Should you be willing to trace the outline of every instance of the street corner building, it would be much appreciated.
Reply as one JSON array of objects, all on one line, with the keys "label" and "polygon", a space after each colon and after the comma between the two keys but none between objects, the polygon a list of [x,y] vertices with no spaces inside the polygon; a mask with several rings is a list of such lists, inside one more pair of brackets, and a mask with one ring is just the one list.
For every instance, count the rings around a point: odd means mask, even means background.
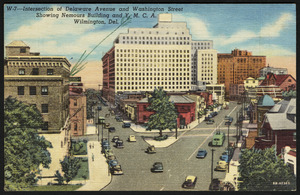
[{"label": "street corner building", "polygon": [[192,90],[205,90],[205,84],[217,84],[217,52],[213,47],[213,40],[204,40],[198,41],[192,40],[192,36],[186,22],[176,22],[172,21],[172,14],[159,14],[158,19],[158,23],[151,28],[129,28],[127,33],[119,34],[114,41],[114,46],[102,57],[103,67],[103,96],[109,101],[114,103],[118,92],[152,92],[155,88],[162,87],[164,91],[173,92],[186,92]]},{"label": "street corner building", "polygon": [[4,62],[4,97],[12,96],[29,105],[35,105],[37,109],[41,112],[44,122],[43,128],[39,130],[39,133],[59,133],[65,124],[69,114],[69,89],[68,85],[69,83],[70,63],[66,57],[56,56],[40,56],[40,53],[36,52],[30,52],[30,47],[22,41],[14,41],[5,47],[6,51],[6,56]]}]

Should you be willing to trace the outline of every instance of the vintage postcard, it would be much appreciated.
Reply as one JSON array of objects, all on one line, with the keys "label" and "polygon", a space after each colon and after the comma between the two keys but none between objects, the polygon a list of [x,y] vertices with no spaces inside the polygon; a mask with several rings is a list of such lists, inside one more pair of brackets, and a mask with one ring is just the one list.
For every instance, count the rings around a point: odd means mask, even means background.
[{"label": "vintage postcard", "polygon": [[136,3],[110,4],[97,3],[83,4],[21,4],[7,3],[3,5],[4,15],[4,191],[296,191],[296,183],[296,3],[277,4],[140,4]]}]

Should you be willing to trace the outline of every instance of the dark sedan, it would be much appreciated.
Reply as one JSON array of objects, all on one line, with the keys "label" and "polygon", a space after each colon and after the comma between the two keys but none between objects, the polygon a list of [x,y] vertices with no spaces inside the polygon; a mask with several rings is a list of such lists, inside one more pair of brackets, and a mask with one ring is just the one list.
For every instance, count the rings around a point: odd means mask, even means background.
[{"label": "dark sedan", "polygon": [[197,154],[196,158],[205,158],[207,154],[207,151],[204,149],[199,149]]},{"label": "dark sedan", "polygon": [[183,189],[184,188],[190,189],[195,188],[196,183],[197,181],[197,177],[195,176],[187,176],[183,184],[182,185]]}]

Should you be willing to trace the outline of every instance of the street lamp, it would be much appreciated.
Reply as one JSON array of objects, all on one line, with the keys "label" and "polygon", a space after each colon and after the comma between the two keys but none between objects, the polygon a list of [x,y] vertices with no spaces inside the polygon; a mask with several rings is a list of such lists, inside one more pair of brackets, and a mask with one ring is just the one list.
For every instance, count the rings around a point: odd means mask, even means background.
[{"label": "street lamp", "polygon": [[213,161],[214,153],[215,149],[211,149],[212,153],[211,167],[211,183],[213,179]]},{"label": "street lamp", "polygon": [[[229,152],[229,132],[230,124],[228,124],[228,137],[227,135],[228,139],[228,148],[227,146],[228,154],[228,162],[229,160],[229,155],[230,157]],[[228,174],[229,172],[229,161],[228,163]]]}]

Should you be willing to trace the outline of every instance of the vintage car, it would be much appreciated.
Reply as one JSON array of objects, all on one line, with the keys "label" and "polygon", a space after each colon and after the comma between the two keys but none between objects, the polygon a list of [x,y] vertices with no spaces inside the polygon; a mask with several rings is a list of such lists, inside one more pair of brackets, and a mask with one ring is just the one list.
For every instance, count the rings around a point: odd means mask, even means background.
[{"label": "vintage car", "polygon": [[155,162],[153,165],[152,169],[151,167],[151,172],[163,172],[163,166],[162,162]]},{"label": "vintage car", "polygon": [[121,165],[115,165],[117,166],[112,166],[110,169],[112,175],[123,175],[123,171],[122,170]]},{"label": "vintage car", "polygon": [[116,121],[118,122],[122,122],[123,120],[120,116],[116,115],[118,116],[115,116]]},{"label": "vintage car", "polygon": [[124,128],[130,128],[131,126],[131,124],[130,123],[126,123],[124,122],[122,126]]},{"label": "vintage car", "polygon": [[114,143],[116,143],[115,146],[117,148],[124,148],[124,145],[122,140],[118,140],[118,141]]},{"label": "vintage car", "polygon": [[230,160],[228,155],[226,154],[224,154],[220,156],[220,160],[225,161],[227,164],[229,161]]},{"label": "vintage car", "polygon": [[152,154],[156,153],[156,151],[154,145],[150,145],[152,146],[148,146],[148,149],[147,147],[146,151],[148,154]]},{"label": "vintage car", "polygon": [[215,171],[226,171],[228,166],[228,164],[224,161],[219,161],[217,164],[216,169],[215,167]]},{"label": "vintage car", "polygon": [[221,186],[220,188],[222,182],[221,181],[220,179],[216,178],[214,178],[211,182],[209,188],[210,191],[220,191],[221,190]]},{"label": "vintage car", "polygon": [[109,132],[111,132],[112,133],[116,131],[115,127],[110,127],[108,128]]},{"label": "vintage car", "polygon": [[114,142],[114,143],[118,141],[119,140],[120,140],[119,136],[115,136],[112,138],[112,142]]},{"label": "vintage car", "polygon": [[115,158],[114,160],[110,160],[108,163],[109,167],[110,168],[114,166],[117,166],[118,164],[118,162]]},{"label": "vintage car", "polygon": [[207,151],[204,149],[199,149],[197,153],[196,158],[205,158],[207,154]]},{"label": "vintage car", "polygon": [[226,115],[225,118],[225,120],[228,120],[232,118],[233,117],[231,117],[228,115]]},{"label": "vintage car", "polygon": [[136,142],[136,139],[134,135],[130,135],[128,139],[129,142]]},{"label": "vintage car", "polygon": [[191,175],[187,176],[183,184],[182,185],[183,188],[190,188],[190,189],[195,187],[197,181],[197,177],[196,176],[192,176]]},{"label": "vintage car", "polygon": [[114,154],[110,154],[107,156],[107,160],[108,162],[112,160],[116,160],[116,156]]},{"label": "vintage car", "polygon": [[214,119],[210,119],[205,123],[208,124],[214,124],[215,120],[214,122]]},{"label": "vintage car", "polygon": [[104,155],[107,159],[108,157],[113,155],[113,151],[110,149],[106,150],[105,149]]},{"label": "vintage car", "polygon": [[110,123],[105,123],[104,128],[109,128],[110,127]]}]

